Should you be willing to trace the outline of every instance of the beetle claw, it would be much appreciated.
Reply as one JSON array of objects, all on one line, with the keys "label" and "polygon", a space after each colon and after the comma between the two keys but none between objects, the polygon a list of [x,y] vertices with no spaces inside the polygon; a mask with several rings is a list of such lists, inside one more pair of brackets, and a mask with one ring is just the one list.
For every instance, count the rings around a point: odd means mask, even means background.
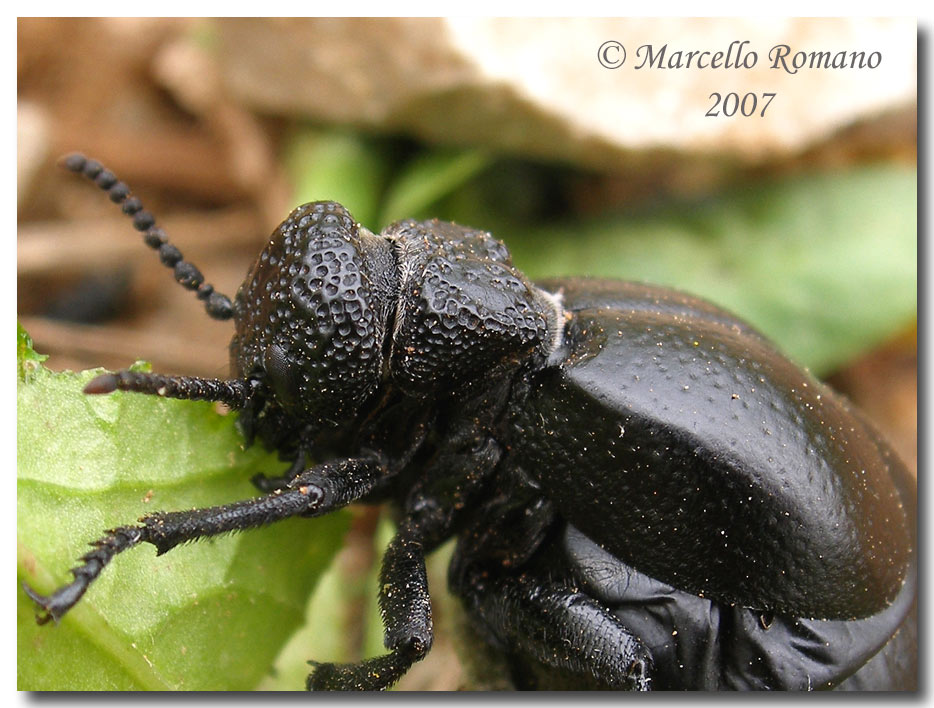
[{"label": "beetle claw", "polygon": [[41,608],[41,611],[36,612],[36,621],[38,625],[43,625],[53,620],[57,623],[60,618],[61,614],[56,611],[55,596],[45,596],[38,593],[27,583],[23,580],[22,585],[25,592],[33,602]]}]

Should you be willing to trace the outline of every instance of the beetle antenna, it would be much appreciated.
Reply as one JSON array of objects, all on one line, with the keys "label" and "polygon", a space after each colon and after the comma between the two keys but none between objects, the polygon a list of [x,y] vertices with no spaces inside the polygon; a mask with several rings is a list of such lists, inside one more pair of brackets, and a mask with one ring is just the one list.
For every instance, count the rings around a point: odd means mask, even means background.
[{"label": "beetle antenna", "polygon": [[143,208],[141,201],[131,194],[130,188],[96,160],[89,159],[78,152],[62,158],[62,165],[70,171],[85,177],[107,192],[110,200],[122,207],[123,213],[132,218],[134,227],[143,234],[144,242],[159,253],[160,260],[168,267],[173,268],[175,280],[188,290],[195,291],[198,298],[204,301],[207,314],[215,320],[228,320],[234,315],[230,298],[214,290],[213,286],[205,282],[200,270],[190,262],[184,260],[181,251],[169,241],[164,231],[155,225],[155,217]]},{"label": "beetle antenna", "polygon": [[87,394],[106,394],[118,390],[135,392],[177,399],[221,402],[235,409],[244,409],[252,399],[257,384],[249,380],[239,379],[221,380],[182,376],[167,376],[155,373],[123,370],[115,373],[106,373],[98,376],[89,382],[82,391]]}]

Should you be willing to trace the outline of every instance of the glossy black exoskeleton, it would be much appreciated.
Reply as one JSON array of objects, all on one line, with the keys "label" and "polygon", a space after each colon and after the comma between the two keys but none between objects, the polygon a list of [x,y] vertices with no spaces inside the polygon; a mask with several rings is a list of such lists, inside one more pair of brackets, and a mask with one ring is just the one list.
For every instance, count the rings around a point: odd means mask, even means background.
[{"label": "glossy black exoskeleton", "polygon": [[164,552],[183,542],[299,516],[320,516],[352,502],[391,502],[397,514],[398,529],[383,559],[379,596],[389,654],[350,665],[316,664],[308,689],[384,689],[429,651],[433,632],[424,556],[450,537],[458,538],[448,581],[463,602],[473,633],[500,659],[519,688],[720,689],[914,688],[916,681],[916,497],[914,480],[884,441],[847,402],[783,357],[749,326],[708,303],[664,288],[609,281],[569,280],[532,284],[514,267],[505,246],[484,232],[438,221],[397,223],[374,236],[334,202],[301,205],[276,229],[232,302],[205,283],[123,184],[99,164],[76,154],[65,163],[109,192],[184,286],[197,292],[212,317],[235,320],[230,350],[232,377],[222,381],[124,371],[95,378],[85,391],[98,394],[119,389],[179,398],[221,401],[239,410],[242,431],[294,461],[284,478],[255,477],[262,497],[201,510],[149,514],[136,525],[109,530],[73,571],[74,581],[46,597],[26,589],[43,610],[39,621],[60,617],[75,604],[114,555],[144,541]]}]

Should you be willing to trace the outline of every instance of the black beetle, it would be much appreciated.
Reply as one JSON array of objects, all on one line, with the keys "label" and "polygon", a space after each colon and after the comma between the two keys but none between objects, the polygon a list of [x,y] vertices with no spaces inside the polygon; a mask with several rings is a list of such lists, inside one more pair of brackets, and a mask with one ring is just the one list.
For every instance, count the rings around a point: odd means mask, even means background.
[{"label": "black beetle", "polygon": [[389,653],[354,665],[316,664],[306,686],[311,689],[385,689],[432,647],[432,623],[424,556],[450,537],[458,538],[448,582],[465,606],[474,635],[499,658],[519,688],[710,689],[914,688],[916,681],[916,496],[914,480],[884,441],[845,400],[787,360],[749,326],[711,304],[668,289],[622,282],[575,279],[532,284],[511,263],[507,249],[489,234],[450,223],[401,221],[374,236],[333,201],[301,205],[276,229],[232,302],[205,283],[121,181],[95,161],[73,154],[64,164],[108,191],[183,286],[197,292],[211,318],[235,320],[230,380],[215,380],[124,371],[97,377],[84,390],[95,395],[118,389],[178,398],[220,401],[236,409],[246,439],[257,439],[293,463],[282,478],[254,477],[263,496],[225,506],[146,515],[138,524],[109,530],[82,559],[72,582],[45,598],[27,587],[44,623],[69,611],[114,555],[145,541],[164,553],[180,543],[297,516],[318,516],[354,502],[392,502],[399,525],[383,559],[379,598]]}]

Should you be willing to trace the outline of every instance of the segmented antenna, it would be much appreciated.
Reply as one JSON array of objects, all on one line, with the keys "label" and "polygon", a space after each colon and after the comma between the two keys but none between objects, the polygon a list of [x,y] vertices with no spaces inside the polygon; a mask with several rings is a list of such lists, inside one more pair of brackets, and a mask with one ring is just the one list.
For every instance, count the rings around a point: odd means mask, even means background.
[{"label": "segmented antenna", "polygon": [[198,268],[184,259],[179,249],[169,242],[165,232],[155,225],[155,217],[143,208],[141,201],[131,194],[129,187],[117,178],[115,174],[96,161],[76,152],[61,160],[65,168],[90,180],[107,193],[111,201],[121,206],[124,214],[132,218],[134,227],[143,234],[144,242],[158,252],[163,264],[173,269],[175,280],[188,290],[195,291],[198,298],[203,301],[208,315],[216,320],[228,320],[234,315],[230,298],[214,290],[213,286],[205,282],[202,274]]},{"label": "segmented antenna", "polygon": [[97,376],[84,387],[84,393],[93,395],[106,394],[119,390],[186,400],[201,400],[222,402],[234,409],[246,408],[255,392],[256,384],[248,380],[236,379],[224,380],[182,376],[168,376],[156,373],[123,370],[115,373],[107,373]]}]

